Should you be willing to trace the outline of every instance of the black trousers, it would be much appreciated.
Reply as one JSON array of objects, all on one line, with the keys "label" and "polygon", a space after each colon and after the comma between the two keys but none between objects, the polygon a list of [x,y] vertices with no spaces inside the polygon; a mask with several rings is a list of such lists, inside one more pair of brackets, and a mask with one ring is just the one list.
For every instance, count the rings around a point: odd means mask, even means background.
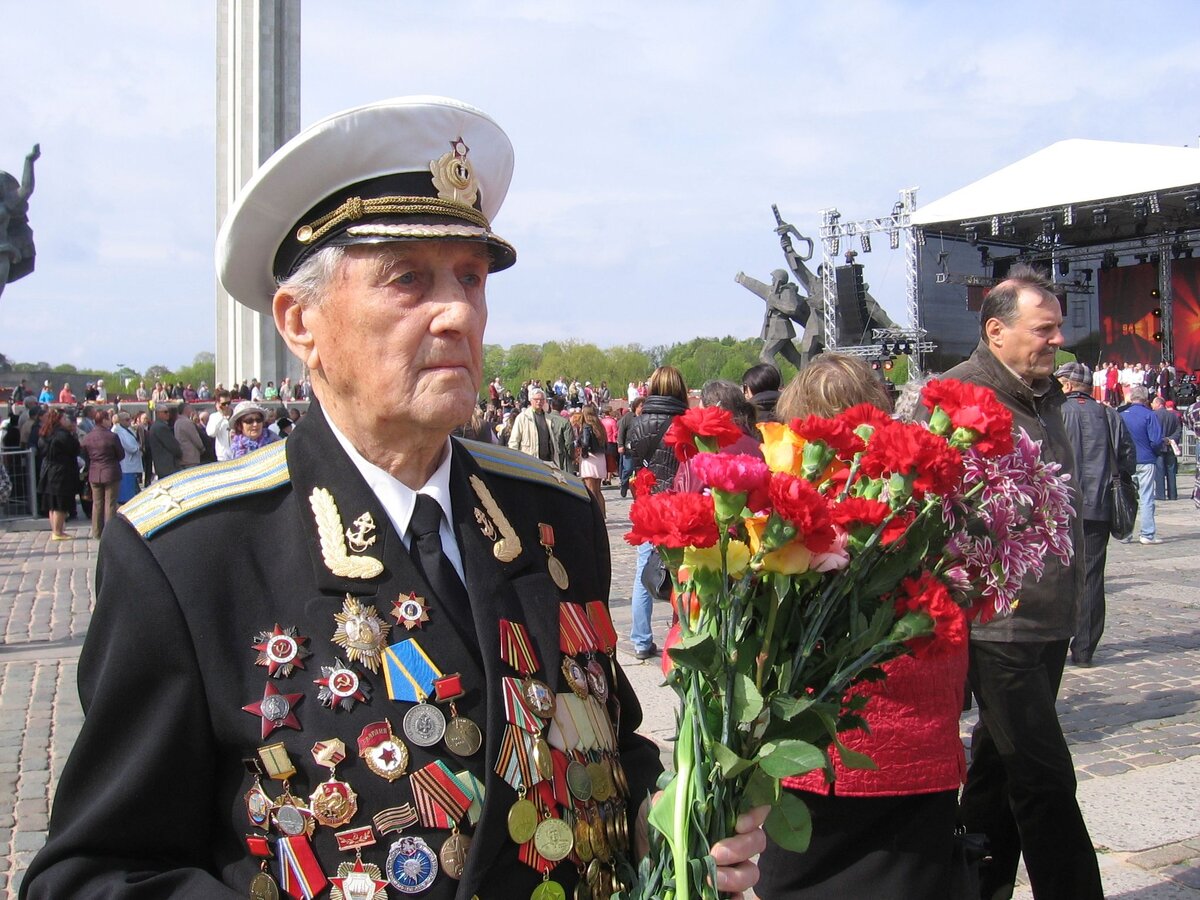
[{"label": "black trousers", "polygon": [[1085,553],[1082,561],[1085,567],[1085,585],[1077,615],[1075,634],[1070,646],[1072,661],[1079,663],[1090,663],[1102,635],[1105,622],[1105,569],[1110,532],[1108,521],[1084,520]]},{"label": "black trousers", "polygon": [[981,715],[972,737],[972,759],[960,804],[960,818],[967,831],[987,834],[993,857],[981,867],[981,897],[990,900],[1011,897],[1019,860],[1023,853],[1034,897],[1041,900],[1104,900],[1095,852],[1075,797],[1076,782],[1072,760],[1054,708],[1067,652],[1067,640],[1041,643],[971,641],[969,678]]},{"label": "black trousers", "polygon": [[949,897],[957,791],[952,790],[927,794],[869,797],[833,797],[795,791],[809,807],[812,818],[812,839],[807,853],[799,854],[783,849],[768,838],[768,846],[759,859],[761,877],[754,894],[762,900],[808,900],[869,897],[873,900],[945,900]]}]

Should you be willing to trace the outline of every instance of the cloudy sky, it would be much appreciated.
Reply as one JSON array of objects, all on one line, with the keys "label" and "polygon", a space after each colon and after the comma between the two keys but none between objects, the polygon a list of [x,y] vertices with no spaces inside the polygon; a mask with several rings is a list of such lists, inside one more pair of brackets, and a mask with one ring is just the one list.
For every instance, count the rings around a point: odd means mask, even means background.
[{"label": "cloudy sky", "polygon": [[[303,9],[302,123],[381,97],[430,92],[457,97],[488,111],[510,134],[518,155],[513,185],[495,227],[519,249],[518,265],[489,282],[489,343],[570,339],[651,345],[706,335],[758,336],[762,302],[732,281],[739,269],[764,280],[781,262],[770,203],[807,234],[815,234],[821,208],[837,206],[846,221],[888,214],[901,189],[917,185],[920,206],[1058,140],[1075,137],[1195,147],[1200,129],[1199,5],[1193,2],[1009,2],[1004,5],[886,0],[818,4],[764,0],[577,3],[525,0],[505,2],[401,3],[394,0],[309,0]],[[0,351],[15,359],[100,367],[181,365],[214,346],[215,0],[5,2],[0,167],[17,175],[32,143],[43,146],[31,211],[38,252],[35,274],[7,286],[0,300]],[[897,319],[902,315],[903,256],[879,240],[864,262],[874,292]]]}]

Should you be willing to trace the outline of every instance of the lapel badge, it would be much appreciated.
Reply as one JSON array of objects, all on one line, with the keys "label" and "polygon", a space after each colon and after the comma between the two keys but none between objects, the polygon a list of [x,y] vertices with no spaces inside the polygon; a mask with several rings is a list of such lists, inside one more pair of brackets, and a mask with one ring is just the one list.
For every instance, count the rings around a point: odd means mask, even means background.
[{"label": "lapel badge", "polygon": [[337,876],[330,879],[332,885],[330,894],[331,900],[387,900],[387,880],[383,878],[382,870],[376,864],[364,863],[360,852],[353,863],[343,862],[338,866]]},{"label": "lapel badge", "polygon": [[562,563],[554,556],[553,551],[555,544],[554,528],[546,523],[538,523],[540,544],[546,550],[548,570],[553,581],[560,590],[566,591],[569,586],[569,578],[566,570]]},{"label": "lapel badge", "polygon": [[297,627],[282,628],[276,623],[272,631],[261,631],[256,635],[253,649],[259,651],[255,664],[261,666],[268,667],[269,675],[276,678],[287,677],[291,675],[295,667],[305,668],[303,660],[311,655],[311,651],[303,645],[308,641],[307,637],[299,636]]},{"label": "lapel badge", "polygon": [[390,782],[399,778],[405,774],[409,760],[408,748],[392,732],[390,722],[386,720],[369,724],[364,727],[358,738],[359,755],[371,771]]},{"label": "lapel badge", "polygon": [[583,668],[575,658],[570,656],[564,656],[561,667],[564,676],[571,690],[582,700],[589,695],[589,685],[587,675]]},{"label": "lapel badge", "polygon": [[386,872],[389,882],[395,889],[404,894],[414,894],[422,892],[432,884],[438,873],[439,867],[438,859],[428,844],[422,838],[401,836],[391,847],[387,859],[387,868]]},{"label": "lapel badge", "polygon": [[[496,559],[503,563],[511,563],[521,554],[522,548],[519,537],[481,478],[472,474],[469,480],[484,509],[475,509],[476,518],[486,538],[493,541],[493,553]],[[497,529],[500,537],[496,538]]]},{"label": "lapel badge", "polygon": [[350,549],[354,552],[361,553],[373,545],[377,539],[373,534],[370,538],[366,537],[377,528],[369,511],[362,514],[353,521],[352,528],[347,528],[344,533]]},{"label": "lapel badge", "polygon": [[397,624],[402,625],[409,631],[419,628],[430,620],[425,598],[418,596],[415,592],[411,592],[406,596],[400,596],[393,604],[392,616],[396,619]]},{"label": "lapel badge", "polygon": [[335,658],[333,666],[321,666],[322,677],[313,681],[319,686],[318,699],[323,705],[335,710],[339,708],[348,711],[353,708],[355,701],[364,703],[369,700],[370,688],[355,671],[340,660]]},{"label": "lapel badge", "polygon": [[[309,499],[316,522],[323,561],[332,574],[339,577],[358,579],[371,579],[382,573],[384,565],[377,559],[366,556],[350,556],[346,542],[349,529],[343,529],[342,519],[332,495],[327,489],[318,487],[313,489]],[[367,532],[360,527],[355,533],[357,541]],[[368,513],[356,520],[356,527]],[[370,546],[370,541],[364,541],[363,547]]]},{"label": "lapel badge", "polygon": [[295,712],[295,707],[305,696],[301,693],[284,694],[279,692],[273,681],[267,681],[262,700],[242,707],[245,711],[262,718],[262,739],[268,737],[276,728],[287,727],[300,730],[301,726]]},{"label": "lapel badge", "polygon": [[358,662],[374,673],[378,673],[381,664],[382,650],[391,627],[379,617],[374,606],[361,604],[354,596],[347,594],[341,612],[334,615],[338,624],[332,639],[334,643],[345,649],[350,662]]},{"label": "lapel badge", "polygon": [[280,798],[272,815],[272,820],[281,833],[289,837],[309,837],[313,834],[316,825],[312,812],[301,804],[285,788],[285,793]]},{"label": "lapel badge", "polygon": [[250,823],[256,827],[268,832],[270,816],[274,803],[262,786],[261,779],[263,775],[267,774],[263,763],[256,757],[251,757],[243,760],[243,764],[253,777],[253,783],[251,787],[243,796],[244,803]]}]

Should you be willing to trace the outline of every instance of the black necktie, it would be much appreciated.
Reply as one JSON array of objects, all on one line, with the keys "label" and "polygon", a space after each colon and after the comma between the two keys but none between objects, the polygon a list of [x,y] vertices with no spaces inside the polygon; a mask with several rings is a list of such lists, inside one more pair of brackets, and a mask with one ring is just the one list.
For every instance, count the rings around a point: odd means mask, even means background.
[{"label": "black necktie", "polygon": [[465,613],[469,622],[469,600],[463,583],[443,550],[439,530],[442,519],[442,510],[438,502],[428,495],[418,493],[413,514],[410,523],[410,553],[415,564],[446,611],[452,613]]}]

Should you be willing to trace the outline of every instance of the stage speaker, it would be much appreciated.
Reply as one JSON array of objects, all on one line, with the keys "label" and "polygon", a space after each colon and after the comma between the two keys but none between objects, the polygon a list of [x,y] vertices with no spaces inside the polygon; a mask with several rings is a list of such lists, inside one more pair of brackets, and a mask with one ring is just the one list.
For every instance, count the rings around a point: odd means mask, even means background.
[{"label": "stage speaker", "polygon": [[835,281],[839,326],[838,345],[857,345],[868,343],[870,322],[866,304],[867,286],[863,278],[863,267],[860,263],[835,267]]}]

